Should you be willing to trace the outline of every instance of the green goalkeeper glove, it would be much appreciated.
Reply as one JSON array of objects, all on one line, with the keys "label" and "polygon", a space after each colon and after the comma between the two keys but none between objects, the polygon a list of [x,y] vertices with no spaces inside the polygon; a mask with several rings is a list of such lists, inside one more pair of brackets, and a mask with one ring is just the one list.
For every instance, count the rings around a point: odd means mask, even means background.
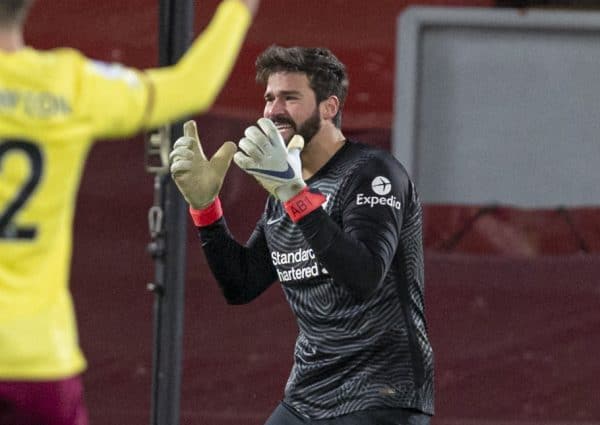
[{"label": "green goalkeeper glove", "polygon": [[270,193],[280,200],[286,202],[307,186],[302,178],[300,153],[304,146],[304,139],[299,135],[295,135],[290,141],[287,148],[283,139],[273,122],[266,118],[262,118],[257,121],[258,126],[250,126],[245,131],[245,137],[241,139],[238,145],[240,149],[234,156],[234,162],[244,171],[254,176],[259,183]]},{"label": "green goalkeeper glove", "polygon": [[170,170],[174,181],[185,199],[193,209],[203,209],[209,206],[216,198],[220,190],[234,154],[237,148],[234,142],[225,142],[209,161],[203,151],[201,143],[197,133],[196,124],[193,120],[185,122],[183,129],[184,135],[175,142],[169,157],[171,162]]}]

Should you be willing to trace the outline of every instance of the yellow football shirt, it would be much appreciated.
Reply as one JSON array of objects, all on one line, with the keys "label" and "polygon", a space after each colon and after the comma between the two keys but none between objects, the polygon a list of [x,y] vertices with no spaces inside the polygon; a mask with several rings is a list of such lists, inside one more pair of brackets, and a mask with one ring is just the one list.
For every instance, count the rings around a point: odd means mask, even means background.
[{"label": "yellow football shirt", "polygon": [[71,376],[84,370],[86,363],[79,347],[69,282],[73,221],[77,193],[85,160],[93,140],[130,136],[145,127],[153,127],[208,108],[227,79],[251,21],[249,10],[238,0],[224,0],[209,26],[175,66],[141,72],[115,64],[92,61],[71,48],[42,52],[28,48],[12,53],[0,52],[0,379],[58,379]]},{"label": "yellow football shirt", "polygon": [[90,61],[74,50],[60,49],[42,53],[29,48],[13,53],[0,53],[0,378],[47,378],[62,377],[82,370],[86,364],[78,347],[73,308],[67,283],[69,279],[74,209],[83,166],[93,138],[130,134],[139,130],[149,91],[136,71],[117,65]]}]

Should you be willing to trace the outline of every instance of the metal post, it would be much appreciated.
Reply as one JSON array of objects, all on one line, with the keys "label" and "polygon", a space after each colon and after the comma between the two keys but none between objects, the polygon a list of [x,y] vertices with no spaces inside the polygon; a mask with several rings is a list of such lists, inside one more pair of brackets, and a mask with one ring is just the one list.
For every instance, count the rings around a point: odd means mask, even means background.
[{"label": "metal post", "polygon": [[[149,221],[152,241],[149,245],[149,250],[155,261],[155,282],[148,285],[155,295],[154,308],[154,343],[150,425],[178,425],[180,421],[180,404],[184,310],[185,268],[186,261],[185,252],[187,218],[187,207],[168,173],[168,162],[166,165],[165,150],[169,149],[172,142],[182,135],[183,120],[161,129],[155,134],[150,136],[150,150],[158,146],[162,157],[162,165],[157,169],[149,168],[155,175],[155,202],[149,213]],[[159,0],[159,66],[166,66],[176,63],[189,46],[193,35],[194,8],[192,0]]]}]

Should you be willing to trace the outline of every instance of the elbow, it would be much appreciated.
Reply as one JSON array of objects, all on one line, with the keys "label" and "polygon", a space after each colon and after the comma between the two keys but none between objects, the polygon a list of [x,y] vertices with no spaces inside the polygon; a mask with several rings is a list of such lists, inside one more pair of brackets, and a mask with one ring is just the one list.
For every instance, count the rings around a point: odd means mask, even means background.
[{"label": "elbow", "polygon": [[252,300],[247,299],[243,297],[231,297],[225,296],[226,301],[228,305],[243,305],[247,304]]},{"label": "elbow", "polygon": [[232,305],[242,305],[247,304],[254,300],[260,294],[247,289],[243,287],[238,286],[234,287],[225,287],[221,286],[222,292],[227,304]]},{"label": "elbow", "polygon": [[350,274],[341,279],[340,280],[347,289],[358,302],[363,302],[370,298],[377,290],[381,285],[382,282],[385,278],[385,271],[383,267],[374,267],[367,270],[363,270],[359,273]]},{"label": "elbow", "polygon": [[223,295],[228,305],[241,305],[248,304],[252,299],[240,292],[234,291],[223,290]]}]

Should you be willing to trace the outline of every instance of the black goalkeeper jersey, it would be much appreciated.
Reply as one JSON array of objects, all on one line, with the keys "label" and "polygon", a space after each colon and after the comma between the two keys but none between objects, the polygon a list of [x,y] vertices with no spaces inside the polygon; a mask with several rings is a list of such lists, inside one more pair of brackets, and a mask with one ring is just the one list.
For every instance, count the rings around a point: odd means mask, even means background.
[{"label": "black goalkeeper jersey", "polygon": [[269,196],[263,214],[245,246],[239,245],[230,234],[223,219],[210,226],[199,228],[204,250],[211,268],[229,303],[245,303],[251,301],[275,281],[280,282],[288,302],[296,317],[299,330],[294,353],[294,364],[285,389],[284,401],[302,414],[314,419],[330,418],[357,411],[378,408],[413,408],[429,414],[434,413],[433,354],[428,338],[424,309],[424,286],[421,207],[414,187],[402,165],[388,152],[349,140],[306,184],[324,194],[327,202],[294,224],[285,212],[281,203]]}]

